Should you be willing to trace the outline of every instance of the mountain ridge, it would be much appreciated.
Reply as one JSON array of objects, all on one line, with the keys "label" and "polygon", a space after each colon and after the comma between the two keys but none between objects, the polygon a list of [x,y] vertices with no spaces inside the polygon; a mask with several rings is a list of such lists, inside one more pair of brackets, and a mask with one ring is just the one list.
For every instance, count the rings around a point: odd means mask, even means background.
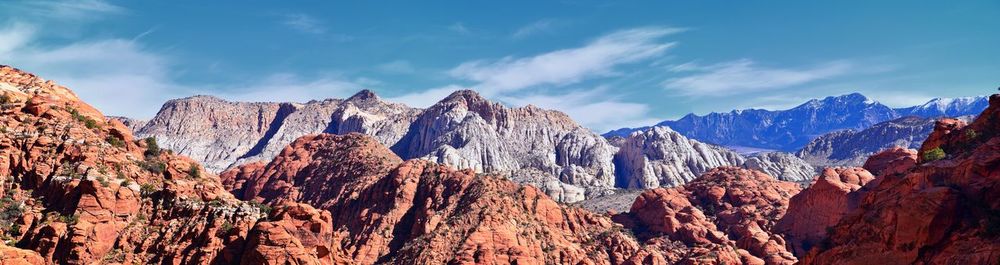
[{"label": "mountain ridge", "polygon": [[[859,93],[851,93],[839,96],[831,96],[821,99],[812,99],[789,109],[779,110],[749,109],[709,113],[704,115],[688,114],[678,120],[666,120],[656,125],[670,127],[686,136],[708,143],[726,146],[740,146],[778,150],[792,152],[798,150],[814,137],[834,131],[848,129],[862,130],[878,123],[910,115],[925,117],[976,115],[988,106],[986,96],[960,98],[956,99],[936,98],[921,105],[901,108],[890,108]],[[646,127],[616,129],[603,134],[605,137],[626,135],[633,131]],[[821,117],[841,117],[841,120],[817,120]]]}]

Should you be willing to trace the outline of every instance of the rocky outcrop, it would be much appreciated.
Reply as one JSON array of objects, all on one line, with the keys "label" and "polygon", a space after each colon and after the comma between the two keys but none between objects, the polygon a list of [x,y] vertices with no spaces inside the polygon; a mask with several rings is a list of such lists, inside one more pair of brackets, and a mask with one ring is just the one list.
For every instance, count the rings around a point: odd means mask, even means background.
[{"label": "rocky outcrop", "polygon": [[315,101],[304,104],[284,119],[273,135],[268,139],[262,139],[263,145],[259,152],[255,152],[245,155],[235,162],[235,165],[256,161],[267,162],[278,154],[285,147],[298,138],[307,135],[321,133],[345,134],[354,132],[370,135],[380,143],[388,146],[396,143],[405,135],[414,119],[420,113],[419,109],[411,108],[402,104],[386,102],[369,90],[362,90],[353,96],[343,100],[330,99],[322,101]]},{"label": "rocky outcrop", "polygon": [[[245,183],[234,187],[234,193],[272,206],[309,204],[330,214],[303,209],[301,215],[290,220],[316,220],[331,216],[332,237],[327,240],[325,226],[301,225],[283,227],[260,224],[251,231],[249,241],[272,242],[264,246],[254,260],[286,261],[291,260],[310,260],[319,256],[304,253],[326,253],[315,249],[329,241],[333,262],[418,264],[467,262],[478,263],[577,263],[585,261],[598,264],[661,263],[696,262],[714,264],[753,263],[789,264],[796,260],[784,247],[784,238],[770,231],[784,212],[789,198],[800,189],[796,183],[779,181],[763,173],[734,167],[713,170],[680,188],[654,190],[643,193],[628,213],[614,217],[623,227],[608,218],[575,207],[561,206],[534,187],[519,185],[490,174],[478,174],[471,170],[459,170],[422,160],[402,161],[370,137],[361,134],[333,135],[323,134],[300,138],[267,165],[246,165],[223,173],[226,183]],[[310,235],[311,243],[300,243],[284,234]],[[294,232],[294,227],[317,227],[312,231]],[[277,246],[290,246],[286,251]]]},{"label": "rocky outcrop", "polygon": [[619,215],[614,218],[637,232],[638,237],[648,243],[672,240],[695,246],[695,252],[711,250],[718,253],[714,254],[715,262],[730,264],[792,264],[797,260],[785,246],[785,241],[781,235],[773,232],[775,224],[784,214],[790,198],[800,190],[796,183],[779,181],[761,172],[732,167],[721,167],[709,172],[682,187],[653,189],[642,193],[636,200],[628,214]]},{"label": "rocky outcrop", "polygon": [[610,141],[620,148],[615,157],[617,184],[621,188],[642,189],[682,185],[713,168],[724,166],[739,166],[760,171],[787,181],[805,181],[811,179],[816,170],[807,163],[789,154],[778,152],[758,153],[747,158],[728,149],[689,139],[667,127],[656,126],[647,129],[634,132],[626,137],[612,137]]},{"label": "rocky outcrop", "polygon": [[776,225],[775,230],[785,236],[796,256],[804,256],[809,250],[820,245],[827,236],[827,229],[837,224],[846,213],[857,208],[862,193],[858,192],[863,186],[874,179],[871,173],[863,169],[857,168],[826,168],[809,187],[791,198],[787,212]]},{"label": "rocky outcrop", "polygon": [[996,166],[1000,161],[1000,100],[1000,96],[995,95],[990,98],[990,106],[973,122],[967,126],[951,120],[940,120],[920,151],[921,164],[894,175],[881,174],[878,180],[868,184],[857,208],[844,216],[839,223],[831,228],[826,243],[811,250],[803,262],[814,264],[866,263],[871,264],[994,264],[1000,261],[1000,249],[997,232],[1000,208],[1000,172]]},{"label": "rocky outcrop", "polygon": [[[566,202],[583,200],[586,195],[600,195],[614,187],[614,167],[612,157],[616,149],[600,136],[575,123],[566,115],[560,112],[545,110],[532,106],[508,108],[498,103],[488,101],[472,91],[467,90],[456,92],[424,111],[412,124],[409,131],[392,149],[403,158],[421,158],[462,168],[468,168],[480,172],[509,174],[513,180],[536,185]],[[584,190],[586,194],[567,193],[575,190]]]},{"label": "rocky outcrop", "polygon": [[916,150],[899,148],[890,148],[872,156],[864,163],[863,168],[867,170],[876,176],[889,175],[904,173],[916,166],[918,159]]},{"label": "rocky outcrop", "polygon": [[148,121],[118,116],[109,116],[106,118],[120,122],[132,132],[135,132],[144,127],[147,122]]},{"label": "rocky outcrop", "polygon": [[745,158],[738,154],[723,148],[691,140],[668,128],[658,126],[632,133],[618,145],[620,149],[615,156],[615,161],[619,187],[644,189],[664,186],[668,187],[682,185],[713,168],[721,166],[732,166],[744,164]]},{"label": "rocky outcrop", "polygon": [[[165,146],[204,161],[213,172],[234,166],[259,161],[267,162],[294,140],[305,135],[323,133],[345,134],[355,132],[372,136],[383,145],[390,146],[402,158],[419,158],[482,172],[503,174],[518,182],[535,185],[561,201],[571,202],[595,195],[605,194],[614,187],[614,166],[611,161],[616,149],[603,138],[576,124],[563,113],[540,109],[536,107],[508,108],[498,103],[488,101],[471,91],[459,91],[425,111],[383,101],[370,91],[365,90],[345,100],[332,99],[305,103],[233,103],[207,97],[197,97],[170,101],[152,121],[137,131],[137,135],[158,137]],[[173,117],[193,117],[181,120]],[[237,120],[248,124],[235,124]]]},{"label": "rocky outcrop", "polygon": [[165,103],[157,115],[135,133],[141,137],[155,137],[161,146],[202,162],[210,172],[218,172],[228,167],[239,158],[251,152],[260,141],[274,131],[288,114],[298,108],[296,104],[280,103],[255,103],[229,102],[212,96],[196,96],[187,98],[171,100]]},{"label": "rocky outcrop", "polygon": [[155,147],[152,141],[136,140],[124,123],[104,117],[101,113],[80,100],[68,89],[11,67],[0,66],[0,128],[4,133],[0,135],[0,204],[2,208],[0,238],[20,249],[35,252],[37,256],[11,248],[3,247],[4,262],[23,259],[34,264],[136,263],[201,264],[233,262],[243,237],[261,214],[261,209],[235,199],[225,191],[217,178],[189,159]]},{"label": "rocky outcrop", "polygon": [[[600,264],[622,263],[629,259],[641,260],[651,254],[640,252],[640,244],[609,219],[580,209],[561,206],[533,187],[519,185],[491,175],[480,175],[471,170],[457,170],[430,162],[418,160],[402,161],[371,137],[359,134],[337,135],[322,134],[304,137],[294,142],[270,163],[262,167],[249,165],[223,173],[230,183],[246,183],[236,186],[235,193],[277,207],[296,207],[300,209],[272,213],[272,221],[259,223],[250,234],[248,251],[243,261],[317,261],[323,264],[328,256],[335,263],[357,263],[432,264],[469,262],[491,264],[575,263],[588,261]],[[325,211],[320,213],[297,203],[307,203]],[[329,225],[322,225],[324,218],[330,218]],[[330,252],[325,252],[328,241]]]},{"label": "rocky outcrop", "polygon": [[156,137],[163,146],[204,163],[210,172],[219,172],[233,166],[257,161],[266,162],[275,156],[286,146],[301,136],[325,132],[342,134],[356,132],[372,135],[384,145],[393,145],[404,135],[420,110],[400,104],[385,102],[369,90],[364,90],[345,100],[333,99],[303,103],[261,103],[232,102],[209,96],[198,96],[168,101],[154,118],[135,130],[136,134],[143,137]]},{"label": "rocky outcrop", "polygon": [[772,176],[780,180],[787,181],[801,182],[811,180],[816,173],[816,169],[811,165],[805,161],[789,153],[777,152],[764,152],[753,154],[747,158],[743,165],[744,168],[760,171]]},{"label": "rocky outcrop", "polygon": [[266,221],[258,223],[250,232],[247,237],[247,244],[240,261],[243,264],[336,264],[335,261],[343,261],[347,259],[333,252],[333,229],[331,225],[332,218],[329,212],[317,210],[306,204],[287,203],[276,207],[271,213]]},{"label": "rocky outcrop", "polygon": [[37,252],[11,247],[4,244],[0,244],[0,265],[37,265],[45,263],[45,259],[40,256]]},{"label": "rocky outcrop", "polygon": [[903,148],[918,148],[931,132],[934,126],[934,119],[915,117],[911,116],[880,123],[866,129],[858,131],[852,130],[847,130],[830,133],[818,137],[797,152],[797,155],[812,164],[820,166],[860,166],[866,161],[868,157],[884,149],[896,147]]}]

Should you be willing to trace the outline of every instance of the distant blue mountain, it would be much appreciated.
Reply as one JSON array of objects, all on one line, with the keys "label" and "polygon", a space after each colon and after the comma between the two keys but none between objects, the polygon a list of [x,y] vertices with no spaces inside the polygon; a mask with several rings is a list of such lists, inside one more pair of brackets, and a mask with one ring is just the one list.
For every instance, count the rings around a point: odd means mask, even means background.
[{"label": "distant blue mountain", "polygon": [[[811,100],[791,109],[774,111],[759,109],[736,110],[726,113],[712,113],[702,116],[690,114],[679,119],[660,122],[656,126],[667,126],[688,137],[704,142],[726,146],[735,146],[792,151],[799,149],[815,137],[829,132],[846,129],[862,130],[875,124],[905,116],[935,117],[950,116],[977,115],[988,106],[987,97],[977,97],[950,99],[934,99],[925,104],[913,107],[894,109],[870,99],[858,93]],[[641,128],[623,128],[606,133],[605,137],[624,136]]]}]

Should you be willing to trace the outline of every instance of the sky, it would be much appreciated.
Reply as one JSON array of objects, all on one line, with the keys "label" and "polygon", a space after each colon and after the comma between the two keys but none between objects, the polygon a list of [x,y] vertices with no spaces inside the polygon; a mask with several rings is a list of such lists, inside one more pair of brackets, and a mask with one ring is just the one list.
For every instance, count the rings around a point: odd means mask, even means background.
[{"label": "sky", "polygon": [[11,65],[66,85],[107,114],[143,118],[152,118],[165,100],[202,94],[243,101],[307,101],[312,99],[345,98],[364,88],[370,89],[386,99],[427,108],[457,89],[474,89],[487,98],[512,106],[532,105],[563,111],[585,126],[599,132],[617,128],[647,125],[693,113],[700,114],[747,108],[785,109],[810,99],[859,92],[892,107],[916,105],[935,97],[975,96],[993,93],[1000,83],[1000,1],[544,1],[226,1],[0,0],[0,64]]}]

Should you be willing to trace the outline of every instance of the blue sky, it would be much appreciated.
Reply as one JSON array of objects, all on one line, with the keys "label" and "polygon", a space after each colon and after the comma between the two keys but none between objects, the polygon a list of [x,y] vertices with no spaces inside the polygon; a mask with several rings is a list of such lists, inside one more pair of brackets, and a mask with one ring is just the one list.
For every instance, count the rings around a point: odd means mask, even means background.
[{"label": "blue sky", "polygon": [[648,124],[694,112],[726,111],[736,108],[787,108],[809,99],[858,91],[891,106],[916,105],[934,97],[972,96],[993,93],[1000,80],[1000,1],[527,1],[98,1],[0,1],[0,61],[66,84],[107,114],[150,118],[167,99],[206,93],[233,100],[288,101],[346,97],[363,88],[370,88],[386,98],[424,108],[456,89],[472,88],[491,98],[512,106],[531,104],[567,112],[577,121],[597,131]]}]

